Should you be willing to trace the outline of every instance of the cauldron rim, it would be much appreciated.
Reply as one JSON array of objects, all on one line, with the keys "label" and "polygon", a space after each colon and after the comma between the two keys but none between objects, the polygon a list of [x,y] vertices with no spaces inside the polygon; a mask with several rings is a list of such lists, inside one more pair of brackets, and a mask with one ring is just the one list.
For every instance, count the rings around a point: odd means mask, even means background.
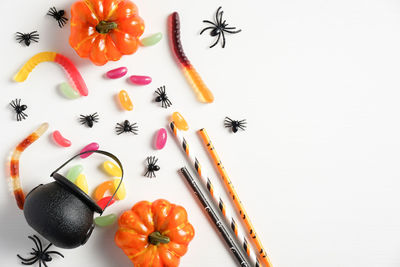
[{"label": "cauldron rim", "polygon": [[87,205],[88,205],[90,209],[96,212],[101,214],[104,210],[99,206],[98,206],[96,202],[89,196],[77,186],[68,179],[58,173],[54,173],[53,176],[54,180],[59,183],[70,191]]}]

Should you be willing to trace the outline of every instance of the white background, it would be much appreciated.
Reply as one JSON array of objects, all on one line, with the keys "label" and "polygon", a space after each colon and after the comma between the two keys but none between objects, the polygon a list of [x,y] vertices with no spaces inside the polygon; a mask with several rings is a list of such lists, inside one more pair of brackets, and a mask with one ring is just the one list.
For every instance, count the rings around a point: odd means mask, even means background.
[{"label": "white background", "polygon": [[[166,127],[170,114],[179,110],[190,124],[190,131],[186,133],[204,165],[211,173],[216,187],[220,188],[218,177],[196,133],[202,126],[207,129],[274,265],[278,267],[382,266],[400,266],[400,196],[399,192],[400,128],[399,124],[400,104],[400,1],[390,0],[216,1],[135,1],[146,24],[145,36],[161,31],[166,36],[167,16],[174,11],[180,12],[183,46],[187,55],[215,95],[215,103],[208,105],[199,103],[174,61],[166,38],[154,47],[142,48],[135,54],[101,67],[94,66],[87,60],[79,58],[68,44],[69,24],[60,30],[54,21],[45,15],[50,6],[68,10],[73,1],[6,1],[2,6],[2,53],[0,77],[1,124],[0,154],[5,160],[15,145],[43,122],[49,122],[50,130],[23,153],[21,161],[22,188],[28,191],[37,184],[51,181],[49,175],[58,165],[92,141],[100,142],[101,148],[118,154],[125,165],[128,198],[112,206],[109,210],[118,214],[138,201],[164,198],[185,207],[197,233],[181,262],[181,266],[235,266],[234,259],[177,171],[187,162],[171,135],[164,150],[155,151],[152,147],[154,133],[161,127]],[[0,266],[19,266],[16,253],[26,256],[32,245],[27,236],[35,233],[25,222],[4,180],[0,185]],[[131,266],[130,261],[113,242],[116,226],[96,230],[85,246],[72,250],[61,250],[66,259],[56,258],[49,266]],[[55,51],[70,57],[77,65],[89,87],[89,96],[71,101],[62,97],[56,86],[67,79],[62,70],[52,62],[39,65],[24,84],[16,84],[11,79],[24,62],[40,51]],[[228,35],[226,48],[208,48],[214,39],[206,34],[199,36],[203,19],[212,19],[219,5],[223,6],[228,23],[243,30],[239,35]],[[125,79],[108,80],[103,77],[105,72],[118,66],[127,66],[130,74],[149,75],[154,79],[150,85],[142,87],[130,85]],[[96,168],[104,158],[93,156],[83,162],[91,190],[107,177]],[[13,98],[21,98],[28,106],[29,119],[18,123],[8,105]],[[248,131],[232,134],[223,127],[224,116],[248,120]],[[116,136],[114,126],[125,119],[138,122],[141,134]],[[28,32],[39,30],[40,42],[24,48],[13,39],[16,31]],[[151,155],[158,156],[161,168],[155,180],[143,177],[145,158]],[[155,88],[165,84],[173,106],[166,111],[153,102]],[[133,112],[123,112],[118,108],[115,96],[122,88],[127,90],[135,105]],[[79,115],[98,111],[101,121],[91,129],[81,126],[77,121]],[[69,149],[56,147],[49,134],[57,128],[74,143]]]}]

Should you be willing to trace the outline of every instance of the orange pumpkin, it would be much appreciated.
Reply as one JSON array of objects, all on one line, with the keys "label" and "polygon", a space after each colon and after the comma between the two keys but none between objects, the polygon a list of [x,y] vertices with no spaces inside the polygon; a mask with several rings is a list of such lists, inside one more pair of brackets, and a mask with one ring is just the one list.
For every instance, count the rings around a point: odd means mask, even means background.
[{"label": "orange pumpkin", "polygon": [[110,60],[115,61],[120,59],[122,55],[132,54],[138,49],[139,43],[139,37],[144,33],[144,22],[138,15],[138,10],[135,4],[127,0],[83,0],[74,3],[71,8],[71,32],[69,40],[70,45],[73,47],[80,57],[89,58],[95,65],[103,65]]},{"label": "orange pumpkin", "polygon": [[194,227],[188,222],[186,210],[181,206],[173,204],[164,199],[160,199],[153,202],[143,201],[137,203],[129,210],[124,212],[119,219],[119,228],[115,236],[115,242],[125,253],[131,260],[135,267],[173,267],[179,265],[180,259],[187,251],[188,245],[194,236]]}]

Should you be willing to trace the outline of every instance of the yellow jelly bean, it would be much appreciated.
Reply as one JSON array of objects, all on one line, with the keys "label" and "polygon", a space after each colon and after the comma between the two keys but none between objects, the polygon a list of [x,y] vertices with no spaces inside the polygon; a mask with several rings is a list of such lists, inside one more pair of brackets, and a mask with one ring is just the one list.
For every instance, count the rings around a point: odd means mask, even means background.
[{"label": "yellow jelly bean", "polygon": [[172,115],[172,120],[177,128],[181,130],[186,131],[190,128],[189,127],[186,121],[182,115],[178,112],[174,112]]},{"label": "yellow jelly bean", "polygon": [[84,174],[80,174],[77,178],[75,182],[76,185],[83,191],[87,194],[88,194],[88,186],[86,178]]},{"label": "yellow jelly bean", "polygon": [[118,95],[118,98],[120,103],[123,108],[124,109],[130,111],[133,109],[133,105],[131,100],[128,94],[125,90],[121,90]]},{"label": "yellow jelly bean", "polygon": [[122,176],[122,172],[120,168],[117,165],[110,161],[104,161],[102,165],[105,172],[109,175],[113,177],[120,177]]},{"label": "yellow jelly bean", "polygon": [[[116,199],[119,200],[123,200],[126,196],[126,189],[124,183],[121,183],[121,184],[115,196]],[[120,183],[120,179],[114,179],[113,184],[113,191],[114,193]]]},{"label": "yellow jelly bean", "polygon": [[93,196],[96,201],[98,201],[104,197],[104,195],[107,191],[111,191],[111,190],[113,187],[113,181],[106,181],[101,184],[95,189],[94,196]]}]

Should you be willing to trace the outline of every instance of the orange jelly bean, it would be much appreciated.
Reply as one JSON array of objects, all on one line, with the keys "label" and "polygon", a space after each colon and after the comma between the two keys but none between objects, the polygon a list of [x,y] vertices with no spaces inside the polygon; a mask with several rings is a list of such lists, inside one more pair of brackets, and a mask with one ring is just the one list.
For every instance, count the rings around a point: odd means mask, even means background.
[{"label": "orange jelly bean", "polygon": [[108,191],[112,192],[110,191],[113,189],[114,185],[113,181],[106,181],[101,184],[95,189],[94,196],[93,196],[96,201],[98,201],[104,197],[104,194]]},{"label": "orange jelly bean", "polygon": [[130,111],[133,110],[133,105],[131,100],[128,94],[125,90],[121,90],[118,95],[118,98],[121,105],[123,109]]},{"label": "orange jelly bean", "polygon": [[188,124],[182,115],[178,112],[174,112],[172,115],[172,120],[177,128],[184,131],[187,131],[189,128]]}]

